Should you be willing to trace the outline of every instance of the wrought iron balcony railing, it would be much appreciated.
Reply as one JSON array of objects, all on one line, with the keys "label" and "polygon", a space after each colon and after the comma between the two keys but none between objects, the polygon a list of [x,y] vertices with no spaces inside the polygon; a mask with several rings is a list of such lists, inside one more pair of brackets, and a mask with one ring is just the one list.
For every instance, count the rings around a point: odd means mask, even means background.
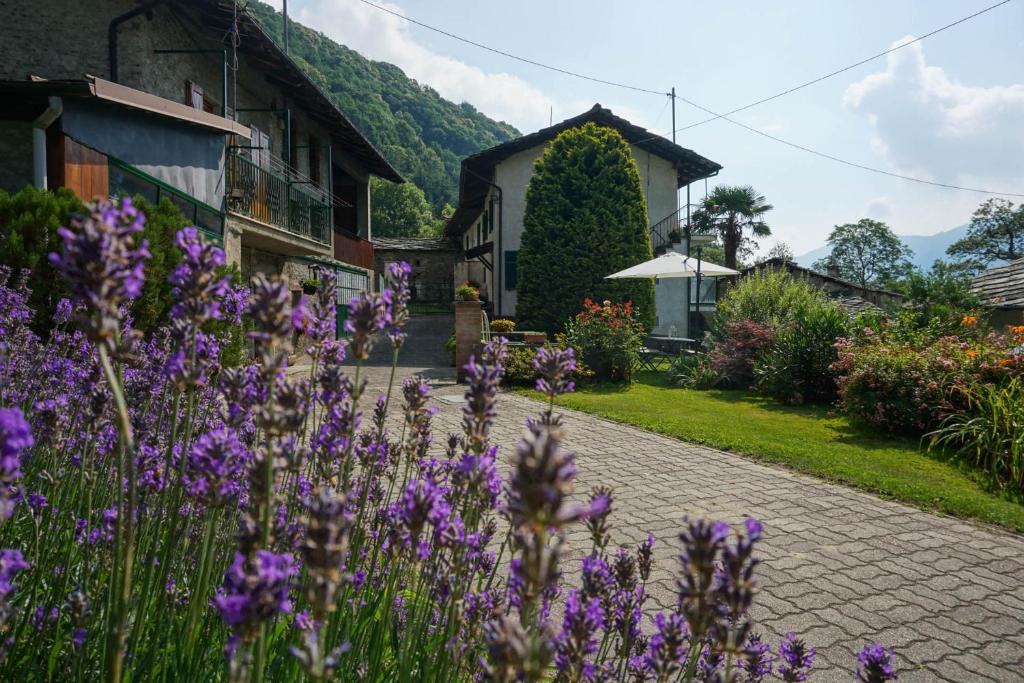
[{"label": "wrought iron balcony railing", "polygon": [[692,204],[688,206],[684,205],[676,211],[651,226],[650,230],[652,249],[657,253],[667,250],[674,244],[682,243],[687,235],[710,234],[698,228],[692,221],[693,216],[700,207]]},{"label": "wrought iron balcony railing", "polygon": [[305,183],[292,180],[271,171],[236,153],[228,153],[227,159],[228,210],[276,227],[295,235],[326,245],[331,245],[332,229],[332,209],[329,199],[316,192]]}]

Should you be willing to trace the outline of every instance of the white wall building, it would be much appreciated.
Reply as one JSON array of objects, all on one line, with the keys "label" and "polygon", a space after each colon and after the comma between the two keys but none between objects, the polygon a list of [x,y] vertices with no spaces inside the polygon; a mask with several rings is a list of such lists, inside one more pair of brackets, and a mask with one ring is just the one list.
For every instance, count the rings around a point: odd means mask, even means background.
[{"label": "white wall building", "polygon": [[[480,284],[482,297],[487,301],[495,317],[515,315],[517,274],[516,267],[526,205],[526,192],[534,167],[549,141],[565,130],[590,122],[616,129],[630,144],[640,175],[648,212],[648,223],[660,229],[652,231],[652,245],[656,248],[671,242],[661,230],[666,226],[680,227],[679,189],[693,182],[714,175],[721,169],[720,165],[629,122],[596,103],[593,108],[582,114],[536,132],[482,151],[463,160],[461,172],[459,204],[446,229],[447,234],[462,248],[462,258],[456,261],[455,283],[470,280]],[[671,325],[681,336],[686,331],[686,284],[662,282],[656,288],[658,332],[668,332]]]}]

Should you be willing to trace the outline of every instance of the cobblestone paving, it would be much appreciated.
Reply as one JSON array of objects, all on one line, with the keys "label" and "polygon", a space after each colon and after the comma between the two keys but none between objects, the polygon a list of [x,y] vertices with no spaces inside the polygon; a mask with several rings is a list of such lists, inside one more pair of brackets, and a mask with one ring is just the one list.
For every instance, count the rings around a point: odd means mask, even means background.
[{"label": "cobblestone paving", "polygon": [[[573,411],[564,411],[568,447],[577,453],[579,493],[601,482],[614,487],[613,543],[636,544],[652,533],[656,539],[656,568],[649,586],[656,607],[668,606],[673,601],[678,529],[684,515],[709,517],[737,524],[749,515],[761,519],[767,532],[760,546],[760,590],[753,615],[761,631],[775,640],[792,629],[819,650],[813,681],[851,681],[856,651],[870,639],[897,648],[902,681],[1024,681],[1024,537],[925,512],[709,448],[693,445]],[[454,369],[439,367],[445,358],[429,351],[439,335],[447,336],[451,321],[417,321],[411,331],[410,352],[426,355],[408,357],[400,376],[423,372],[431,379],[439,410],[435,420],[436,441],[459,428],[462,389],[454,383]],[[507,458],[519,438],[525,418],[542,407],[539,402],[502,392],[494,438]],[[387,382],[387,369],[377,366],[366,372],[372,388],[382,388]],[[588,534],[580,530],[568,538],[576,555],[588,549]]]}]

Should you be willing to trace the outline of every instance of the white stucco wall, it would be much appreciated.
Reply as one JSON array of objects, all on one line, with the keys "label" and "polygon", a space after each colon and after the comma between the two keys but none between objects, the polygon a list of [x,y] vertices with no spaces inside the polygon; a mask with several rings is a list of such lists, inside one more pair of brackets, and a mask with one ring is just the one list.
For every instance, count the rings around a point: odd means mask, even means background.
[{"label": "white stucco wall", "polygon": [[[500,287],[500,308],[495,309],[501,315],[515,315],[516,291],[504,289],[504,277],[503,270],[506,251],[518,251],[520,247],[526,203],[526,189],[533,172],[533,167],[544,151],[546,144],[517,153],[496,166],[494,183],[502,188],[503,197],[502,214],[502,228],[499,253],[497,229],[494,236],[495,248],[495,284]],[[648,209],[648,226],[677,211],[678,206],[677,174],[671,162],[632,145],[633,157],[637,164]],[[467,232],[470,247],[474,246],[476,237],[476,225]],[[492,300],[498,303],[498,292],[491,292]]]}]

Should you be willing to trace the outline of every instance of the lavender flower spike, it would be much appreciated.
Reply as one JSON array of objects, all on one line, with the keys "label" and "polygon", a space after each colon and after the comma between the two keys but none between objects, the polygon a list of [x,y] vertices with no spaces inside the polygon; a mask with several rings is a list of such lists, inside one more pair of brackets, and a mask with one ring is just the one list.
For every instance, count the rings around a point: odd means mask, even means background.
[{"label": "lavender flower spike", "polygon": [[[382,293],[360,292],[357,296],[353,297],[349,304],[348,317],[345,322],[345,331],[350,335],[349,346],[352,357],[358,360],[367,360],[374,343],[373,336],[378,332],[386,327],[389,322],[389,305]],[[390,289],[384,293],[390,294]]]},{"label": "lavender flower spike", "polygon": [[242,553],[236,553],[235,558],[225,575],[225,582],[213,602],[221,617],[243,640],[249,641],[256,637],[260,624],[270,619],[277,613],[290,613],[289,585],[291,577],[298,573],[289,554],[278,554],[260,549],[250,563]]},{"label": "lavender flower spike", "polygon": [[797,638],[793,632],[789,632],[779,645],[778,656],[781,661],[778,667],[778,673],[781,678],[788,683],[805,681],[816,655],[816,649],[807,647],[802,639]]},{"label": "lavender flower spike", "polygon": [[569,378],[576,367],[576,361],[572,347],[561,350],[541,346],[532,362],[532,366],[540,375],[536,383],[536,389],[552,399],[560,395],[572,392],[576,385]]},{"label": "lavender flower spike", "polygon": [[410,297],[410,290],[409,281],[412,270],[410,264],[403,262],[389,264],[387,271],[387,287],[392,291],[390,320],[387,334],[395,348],[400,348],[406,337],[403,328],[409,319],[408,304]]},{"label": "lavender flower spike", "polygon": [[11,489],[22,477],[20,456],[23,451],[32,447],[34,442],[30,427],[19,408],[0,408],[0,518],[7,518],[12,514],[15,502],[10,496]]},{"label": "lavender flower spike", "polygon": [[894,664],[895,658],[893,650],[884,648],[881,644],[873,643],[865,645],[858,655],[858,664],[855,672],[856,680],[866,683],[883,683],[898,679]]},{"label": "lavender flower spike", "polygon": [[57,230],[63,241],[62,254],[50,253],[50,263],[63,275],[75,297],[87,305],[89,316],[85,321],[85,331],[94,341],[109,343],[119,331],[121,318],[121,306],[141,294],[144,277],[144,260],[150,257],[146,240],[136,247],[132,236],[143,229],[145,216],[133,207],[130,199],[124,198],[119,204],[103,201],[92,203],[89,216],[72,218],[70,227],[62,227]]}]

